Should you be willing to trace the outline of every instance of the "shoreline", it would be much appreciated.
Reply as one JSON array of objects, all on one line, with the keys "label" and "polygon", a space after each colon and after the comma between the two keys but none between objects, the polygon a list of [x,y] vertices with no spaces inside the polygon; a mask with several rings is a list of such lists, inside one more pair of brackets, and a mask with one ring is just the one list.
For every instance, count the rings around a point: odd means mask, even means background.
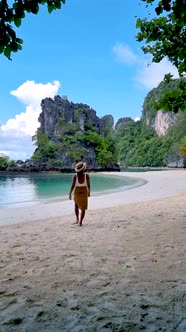
[{"label": "shoreline", "polygon": [[[102,174],[129,177],[135,178],[144,180],[146,182],[142,185],[122,191],[120,190],[109,193],[109,192],[96,195],[89,198],[89,207],[88,211],[104,208],[115,207],[128,204],[154,200],[166,197],[176,196],[178,194],[186,191],[186,170],[169,170],[165,172],[152,171],[142,173],[134,172],[102,172]],[[43,202],[36,202],[29,204],[25,204],[25,206],[9,207],[5,207],[1,208],[0,221],[0,225],[27,222],[38,220],[44,220],[50,218],[61,217],[73,214],[74,206],[73,201],[56,199],[55,201],[48,200]]]},{"label": "shoreline", "polygon": [[[102,181],[103,178],[104,181],[108,178],[108,174],[94,173],[96,172],[93,173],[88,173],[91,177],[91,195],[92,197],[96,196],[100,196],[104,193],[105,194],[109,194],[113,192],[123,191],[143,185],[145,181],[138,178],[130,181],[128,181],[132,183],[127,183],[127,181],[129,177],[125,176],[121,176],[120,179],[121,177],[120,185],[117,184],[116,188],[112,187],[100,190],[102,189],[98,188],[97,190],[95,186],[93,186],[92,182],[94,182],[94,178],[95,174],[98,175],[97,180]],[[33,205],[44,204],[48,204],[57,202],[68,201],[68,191],[71,185],[71,182],[69,182],[69,185],[65,193],[60,196],[58,191],[56,197],[54,194],[50,197],[51,196],[45,197],[38,198],[40,197],[38,197],[33,200],[23,201],[11,203],[5,203],[1,205],[1,201],[0,204],[0,209],[8,208],[25,207],[30,205],[35,206]],[[119,182],[117,174],[112,173],[111,179],[113,176],[113,179],[117,179],[117,182]]]}]

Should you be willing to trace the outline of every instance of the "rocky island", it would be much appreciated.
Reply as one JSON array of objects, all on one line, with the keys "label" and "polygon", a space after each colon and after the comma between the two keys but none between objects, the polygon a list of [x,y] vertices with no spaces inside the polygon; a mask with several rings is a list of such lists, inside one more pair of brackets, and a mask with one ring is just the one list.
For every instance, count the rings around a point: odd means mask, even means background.
[{"label": "rocky island", "polygon": [[[186,166],[186,157],[180,152],[185,151],[186,137],[186,112],[179,111],[177,114],[155,109],[154,102],[160,98],[165,89],[172,88],[165,86],[162,81],[158,87],[151,90],[147,95],[144,102],[140,121],[135,121],[129,117],[121,117],[114,125],[114,117],[110,114],[102,117],[98,117],[95,110],[86,104],[69,101],[67,97],[55,96],[54,99],[50,98],[46,98],[41,101],[41,112],[39,116],[40,127],[37,130],[36,134],[33,138],[33,143],[36,147],[31,159],[24,161],[19,160],[14,162],[5,163],[2,168],[0,162],[0,170],[4,170],[12,172],[18,171],[29,172],[50,171],[73,172],[75,163],[80,160],[86,161],[88,171],[119,171],[121,165],[136,167],[169,167],[173,168],[177,167],[181,168]],[[176,80],[172,83],[177,84]]]}]

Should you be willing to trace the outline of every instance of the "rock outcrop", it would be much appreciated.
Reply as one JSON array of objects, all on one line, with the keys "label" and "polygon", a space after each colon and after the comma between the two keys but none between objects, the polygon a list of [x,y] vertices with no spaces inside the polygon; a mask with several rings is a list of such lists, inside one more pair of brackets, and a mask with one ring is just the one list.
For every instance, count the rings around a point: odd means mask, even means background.
[{"label": "rock outcrop", "polygon": [[121,126],[127,122],[134,121],[131,117],[123,117],[119,119],[118,120],[116,123],[115,128],[116,130]]},{"label": "rock outcrop", "polygon": [[176,114],[175,114],[171,112],[167,112],[160,110],[156,113],[155,117],[149,117],[147,113],[146,116],[146,125],[151,127],[154,128],[158,136],[162,136],[166,135],[168,130],[176,121]]},{"label": "rock outcrop", "polygon": [[[12,173],[21,172],[27,173],[34,172],[62,172],[69,173],[73,172],[74,174],[74,168],[75,164],[63,166],[59,165],[55,165],[49,162],[43,162],[29,159],[24,162],[19,160],[20,161],[16,161],[14,165],[9,166],[3,171],[8,172],[14,172]],[[113,165],[97,166],[88,165],[87,169],[89,172],[94,171],[92,172],[116,171],[120,171],[120,168],[118,164],[111,164]]]},{"label": "rock outcrop", "polygon": [[[54,99],[48,98],[43,99],[41,103],[42,112],[41,112],[39,117],[40,127],[36,135],[38,148],[36,150],[34,154],[34,160],[39,156],[42,161],[47,163],[47,167],[51,167],[52,165],[61,169],[74,169],[74,166],[77,161],[82,160],[86,161],[88,169],[100,170],[104,169],[111,170],[119,170],[119,166],[117,164],[117,159],[113,151],[113,146],[109,146],[106,136],[114,127],[114,120],[112,115],[106,115],[100,119],[97,115],[96,111],[85,104],[71,102],[59,96],[55,96]],[[50,142],[50,147],[56,150],[51,158],[51,149],[46,154],[45,148],[40,143],[38,134],[45,135],[46,146]],[[106,145],[104,142],[105,139]]]},{"label": "rock outcrop", "polygon": [[[182,112],[180,111],[175,113],[168,111],[168,112],[161,110],[157,111],[154,105],[154,101],[159,101],[166,91],[172,88],[175,88],[176,84],[178,84],[179,80],[175,80],[169,85],[165,85],[162,81],[158,87],[151,90],[147,95],[144,101],[141,120],[145,122],[148,127],[154,128],[158,136],[162,136],[169,135],[169,129],[177,123],[179,117]],[[175,147],[175,152],[166,157],[167,167],[183,167],[184,163],[184,158],[178,151],[178,154]]]},{"label": "rock outcrop", "polygon": [[112,115],[107,115],[102,118],[100,118],[96,115],[96,111],[86,104],[69,102],[67,99],[64,99],[58,95],[53,98],[55,99],[48,98],[42,99],[41,105],[42,111],[39,116],[40,128],[42,132],[48,135],[51,140],[55,141],[59,135],[64,134],[64,128],[69,125],[73,124],[77,124],[77,130],[84,131],[86,126],[90,126],[90,125],[96,129],[98,133],[104,135],[105,130],[108,128],[113,128],[114,124],[114,120]]}]

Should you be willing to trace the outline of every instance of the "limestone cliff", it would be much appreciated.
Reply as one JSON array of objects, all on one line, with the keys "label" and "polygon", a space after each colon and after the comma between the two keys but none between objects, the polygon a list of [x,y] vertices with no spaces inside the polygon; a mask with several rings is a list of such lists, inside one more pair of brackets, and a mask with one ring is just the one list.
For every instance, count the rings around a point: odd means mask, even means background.
[{"label": "limestone cliff", "polygon": [[[161,110],[158,111],[155,109],[154,102],[159,101],[166,91],[172,88],[172,86],[166,85],[162,82],[158,87],[151,90],[147,95],[144,101],[141,120],[149,127],[154,128],[158,136],[164,136],[171,137],[174,141],[170,152],[167,158],[167,166],[174,167],[183,167],[184,163],[184,159],[179,152],[178,149],[181,144],[181,138],[185,137],[186,131],[184,128],[186,128],[186,119],[184,115],[185,112],[179,111],[176,114],[172,112],[168,111],[168,112]],[[170,84],[177,85],[179,80],[175,80]]]},{"label": "limestone cliff", "polygon": [[163,136],[166,134],[167,134],[168,129],[176,122],[176,114],[175,114],[171,112],[167,112],[160,110],[158,112],[157,110],[155,117],[151,118],[146,114],[146,122],[147,126],[150,126],[155,129],[156,132],[158,136]]},{"label": "limestone cliff", "polygon": [[134,120],[130,117],[123,117],[119,119],[118,119],[117,123],[116,121],[115,130],[116,130],[124,124],[128,122],[130,122]]},{"label": "limestone cliff", "polygon": [[116,154],[113,141],[107,138],[108,133],[113,130],[114,124],[114,120],[112,115],[106,115],[100,119],[97,115],[96,111],[86,104],[78,103],[74,103],[66,99],[59,96],[55,96],[54,99],[48,98],[43,99],[41,103],[42,112],[41,112],[39,117],[40,127],[37,132],[36,138],[38,147],[35,152],[33,158],[37,160],[58,164],[61,167],[71,169],[78,160],[84,160],[87,164],[88,168],[94,169],[102,167],[111,169],[116,167],[118,170]]},{"label": "limestone cliff", "polygon": [[151,127],[154,128],[158,136],[161,136],[167,134],[168,129],[176,122],[177,116],[175,113],[171,112],[166,112],[162,110],[157,111],[154,106],[154,102],[159,101],[162,97],[165,92],[171,90],[173,86],[175,87],[179,80],[174,80],[174,81],[167,85],[165,85],[162,81],[158,86],[158,87],[153,89],[149,92],[145,98],[143,106],[142,115],[142,121],[145,121],[146,125]]},{"label": "limestone cliff", "polygon": [[87,126],[92,126],[98,132],[103,135],[107,127],[113,128],[114,124],[114,120],[112,115],[107,115],[102,118],[100,118],[96,115],[96,111],[89,106],[85,104],[79,103],[74,103],[67,100],[59,96],[55,96],[54,99],[48,98],[43,99],[41,103],[42,112],[41,112],[39,117],[40,127],[41,131],[48,135],[50,139],[56,140],[60,134],[64,134],[65,128],[69,125],[75,124],[77,126],[77,130],[85,131]]}]

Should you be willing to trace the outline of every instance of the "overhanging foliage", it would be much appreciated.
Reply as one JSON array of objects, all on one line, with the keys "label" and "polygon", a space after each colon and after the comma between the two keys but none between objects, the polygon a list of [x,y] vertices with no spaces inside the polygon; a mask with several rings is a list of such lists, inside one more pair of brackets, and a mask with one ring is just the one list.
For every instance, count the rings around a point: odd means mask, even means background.
[{"label": "overhanging foliage", "polygon": [[24,18],[26,13],[38,14],[41,5],[47,5],[48,11],[50,13],[56,9],[61,9],[61,4],[65,4],[65,0],[37,0],[32,1],[28,0],[15,0],[9,5],[7,0],[1,0],[0,3],[0,53],[5,55],[9,59],[11,59],[11,53],[16,52],[22,49],[23,40],[18,37],[15,30],[20,27]]},{"label": "overhanging foliage", "polygon": [[[152,61],[156,63],[160,62],[165,57],[169,59],[169,60],[178,70],[180,77],[184,77],[186,73],[186,0],[163,0],[159,1],[151,0],[141,0],[141,2],[145,3],[147,7],[151,6],[155,13],[156,17],[151,18],[151,16],[142,19],[138,18],[136,22],[136,26],[139,31],[136,37],[138,42],[144,42],[142,49],[146,55],[147,52],[152,55]],[[180,110],[185,111],[186,107],[186,84],[185,80],[181,80],[179,86],[179,91],[175,89],[168,93],[165,93],[160,102],[155,104],[157,109],[165,109],[176,113]],[[165,77],[165,83],[169,83],[172,77],[169,73]]]}]

